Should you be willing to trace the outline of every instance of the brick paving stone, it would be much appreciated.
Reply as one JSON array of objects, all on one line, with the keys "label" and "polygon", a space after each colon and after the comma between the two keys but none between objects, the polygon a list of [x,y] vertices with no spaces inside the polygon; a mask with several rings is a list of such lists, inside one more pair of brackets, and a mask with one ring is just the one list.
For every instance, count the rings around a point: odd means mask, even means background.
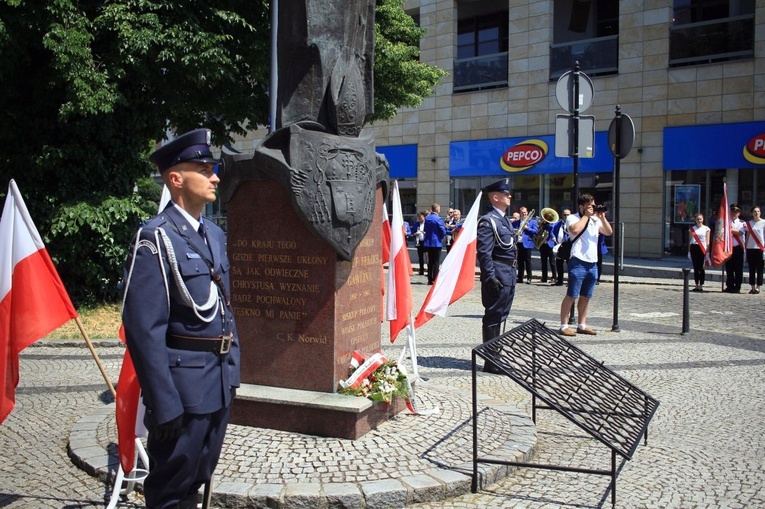
[{"label": "brick paving stone", "polygon": [[[588,323],[599,335],[573,338],[573,342],[661,402],[649,429],[648,444],[639,446],[632,460],[626,462],[617,482],[617,508],[765,507],[765,475],[762,468],[765,377],[765,342],[761,335],[765,322],[758,296],[722,294],[711,281],[707,292],[689,294],[691,332],[681,335],[683,295],[678,265],[649,280],[636,274],[619,278],[619,332],[612,332],[614,284],[606,273],[592,300]],[[407,503],[416,508],[520,508],[605,507],[611,504],[608,477],[525,468],[511,470],[506,477],[496,471],[476,494],[468,493],[472,448],[470,350],[480,342],[480,294],[478,287],[449,309],[448,318],[434,318],[417,331],[418,366],[427,382],[418,384],[417,401],[422,408],[440,407],[441,415],[416,417],[402,414],[356,441],[307,436],[231,425],[219,470],[214,507],[293,507],[313,503],[335,507],[364,507],[393,507]],[[16,409],[0,428],[0,508],[103,507],[112,492],[106,477],[114,475],[115,437],[112,400],[92,358],[81,342],[41,342],[23,351]],[[480,421],[482,455],[498,451],[533,451],[534,462],[594,468],[609,468],[610,452],[555,412],[539,410],[536,426],[529,423],[530,396],[506,377],[478,373],[478,388],[483,406]],[[533,317],[554,328],[565,288],[536,283],[519,286],[507,330]],[[109,375],[116,381],[124,349],[114,340],[95,345]],[[391,358],[398,358],[404,343],[389,344],[386,325],[381,326],[383,351]],[[413,276],[414,305],[421,303],[428,288],[425,277]],[[144,507],[140,494],[131,493],[118,507]],[[434,494],[444,482],[454,489],[443,496]],[[494,436],[501,445],[492,445],[489,438]]]}]

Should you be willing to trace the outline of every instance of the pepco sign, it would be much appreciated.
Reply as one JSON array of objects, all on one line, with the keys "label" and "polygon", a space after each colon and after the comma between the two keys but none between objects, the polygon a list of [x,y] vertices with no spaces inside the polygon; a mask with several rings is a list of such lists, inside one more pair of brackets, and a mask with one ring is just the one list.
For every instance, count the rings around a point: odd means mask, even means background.
[{"label": "pepco sign", "polygon": [[512,172],[519,172],[527,169],[541,162],[545,158],[549,151],[548,146],[544,141],[537,139],[531,139],[520,142],[513,147],[505,151],[500,161],[500,165],[505,171]]},{"label": "pepco sign", "polygon": [[743,154],[746,160],[755,164],[765,164],[765,133],[761,133],[751,139],[743,149]]}]

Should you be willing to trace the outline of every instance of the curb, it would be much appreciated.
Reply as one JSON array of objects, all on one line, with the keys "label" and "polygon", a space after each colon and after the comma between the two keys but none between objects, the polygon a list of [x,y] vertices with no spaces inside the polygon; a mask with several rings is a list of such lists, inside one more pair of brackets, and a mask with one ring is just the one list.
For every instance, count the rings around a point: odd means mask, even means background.
[{"label": "curb", "polygon": [[[472,462],[465,462],[452,469],[435,467],[393,479],[337,483],[302,482],[279,484],[262,484],[221,481],[215,484],[212,500],[214,506],[236,508],[306,509],[332,509],[336,508],[377,509],[403,506],[423,502],[440,501],[470,493],[472,477]],[[81,418],[71,429],[67,449],[68,455],[76,466],[107,484],[111,489],[119,464],[118,458],[107,450],[98,439],[99,431],[115,414],[115,403],[110,403],[92,414]],[[511,439],[497,447],[490,455],[504,461],[525,462],[531,460],[536,444],[536,428],[531,419],[520,414],[517,408],[503,402],[479,396],[480,404],[487,408],[503,413],[514,430]],[[518,467],[479,464],[479,487],[496,483]],[[135,486],[140,491],[140,483]]]}]

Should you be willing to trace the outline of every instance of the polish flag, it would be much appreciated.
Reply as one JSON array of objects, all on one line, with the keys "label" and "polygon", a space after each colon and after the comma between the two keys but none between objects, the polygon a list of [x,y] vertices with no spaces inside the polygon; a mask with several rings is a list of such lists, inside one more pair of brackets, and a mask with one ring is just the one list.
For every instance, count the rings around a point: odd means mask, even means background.
[{"label": "polish flag", "polygon": [[391,231],[391,225],[388,216],[387,207],[386,203],[383,203],[382,210],[382,263],[383,265],[389,262],[390,257]]},{"label": "polish flag", "polygon": [[399,332],[410,323],[413,305],[410,277],[411,264],[407,247],[405,242],[402,212],[398,187],[398,182],[394,181],[392,200],[393,211],[390,248],[391,258],[388,270],[387,319],[390,323],[390,341],[394,342]]},{"label": "polish flag", "polygon": [[[143,426],[138,419],[140,409],[143,414],[140,404],[140,386],[129,351],[125,348],[116,397],[116,420],[118,435],[118,454],[123,473],[128,474],[133,470],[135,462],[135,440],[140,433],[136,425]],[[119,337],[122,342],[126,343],[124,325],[120,325]]]},{"label": "polish flag", "polygon": [[0,361],[0,424],[9,415],[15,404],[15,390],[19,381],[19,354],[25,348],[78,315],[32,220],[14,180],[11,179],[0,222],[0,347],[2,354]]},{"label": "polish flag", "polygon": [[415,320],[414,328],[417,328],[429,321],[434,315],[445,317],[448,306],[459,299],[474,288],[475,283],[477,231],[478,215],[482,193],[479,193],[464,222],[461,233],[453,243],[452,247],[442,264],[436,279],[427,296]]},{"label": "polish flag", "polygon": [[725,263],[732,255],[733,250],[727,191],[727,183],[724,183],[724,192],[722,200],[720,204],[715,227],[711,250],[711,261],[714,266],[719,267]]}]

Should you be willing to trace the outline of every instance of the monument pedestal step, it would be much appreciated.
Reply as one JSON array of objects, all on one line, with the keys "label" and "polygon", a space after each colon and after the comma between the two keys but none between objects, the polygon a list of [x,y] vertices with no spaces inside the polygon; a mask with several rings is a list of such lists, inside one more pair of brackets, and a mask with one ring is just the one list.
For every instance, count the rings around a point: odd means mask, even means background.
[{"label": "monument pedestal step", "polygon": [[233,403],[230,422],[239,425],[265,428],[321,436],[355,440],[405,409],[405,401],[395,397],[392,403],[374,402],[366,398],[338,394],[250,384],[242,384]]}]

